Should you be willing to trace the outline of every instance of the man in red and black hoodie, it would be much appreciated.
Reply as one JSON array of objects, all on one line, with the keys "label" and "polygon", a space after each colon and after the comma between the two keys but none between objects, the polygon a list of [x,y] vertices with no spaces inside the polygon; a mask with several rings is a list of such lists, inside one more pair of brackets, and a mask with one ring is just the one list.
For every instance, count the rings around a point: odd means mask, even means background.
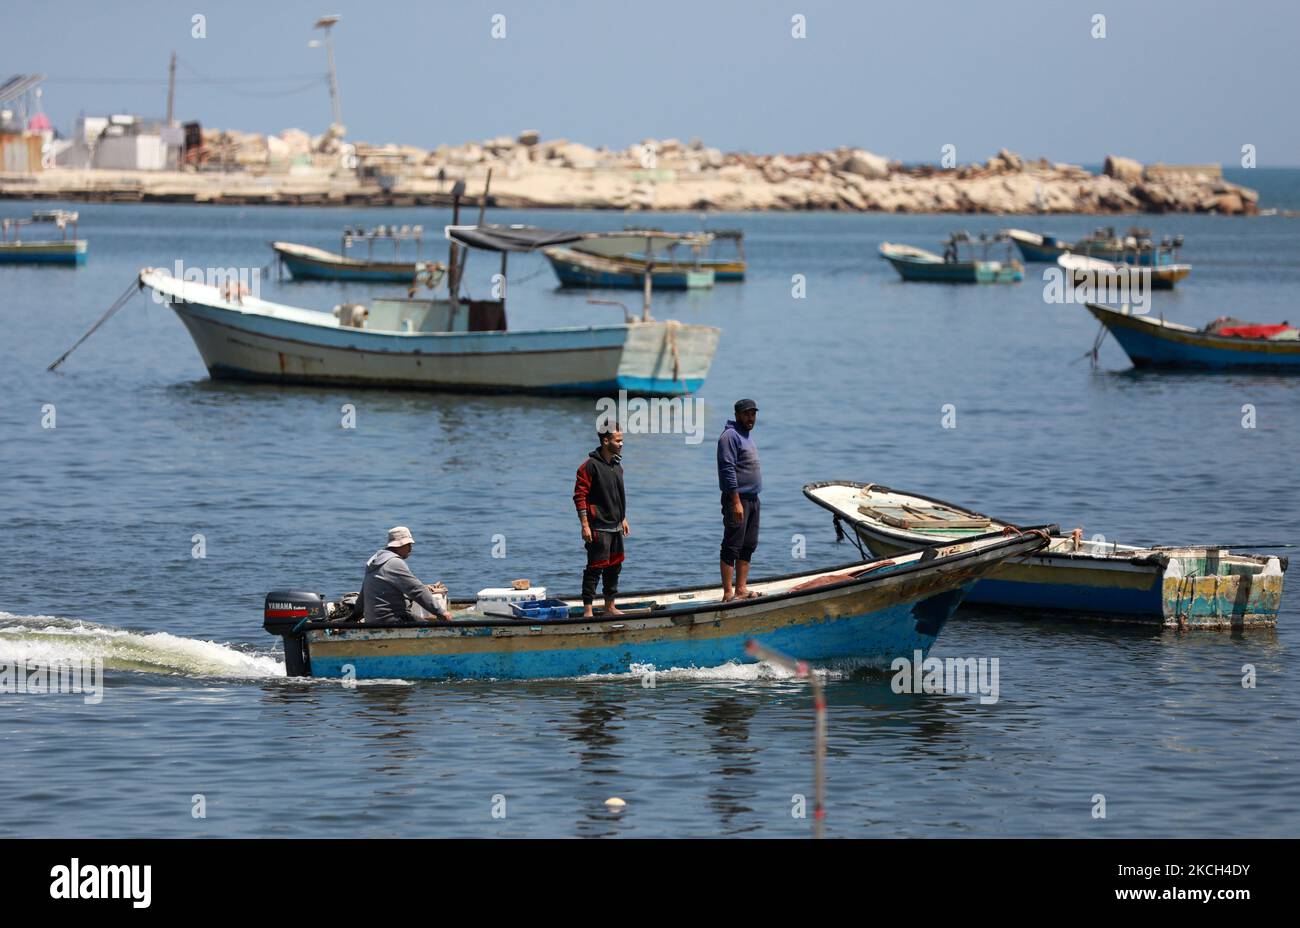
[{"label": "man in red and black hoodie", "polygon": [[598,428],[599,447],[592,451],[577,471],[573,499],[578,512],[587,553],[587,566],[583,573],[582,590],[585,617],[592,617],[597,580],[603,578],[605,614],[618,616],[622,612],[615,607],[618,579],[624,557],[623,537],[629,534],[621,458],[623,436],[618,424]]}]

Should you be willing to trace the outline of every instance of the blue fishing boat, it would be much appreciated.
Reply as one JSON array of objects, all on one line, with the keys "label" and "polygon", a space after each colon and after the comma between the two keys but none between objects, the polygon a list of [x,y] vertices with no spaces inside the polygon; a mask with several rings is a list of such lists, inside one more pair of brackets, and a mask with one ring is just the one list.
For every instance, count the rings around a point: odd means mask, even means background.
[{"label": "blue fishing boat", "polygon": [[[904,281],[952,283],[1010,283],[1023,281],[1023,266],[1011,257],[1009,241],[1002,238],[982,236],[977,240],[964,233],[957,233],[949,238],[943,256],[912,246],[885,242],[879,248],[881,257],[889,261]],[[1000,259],[991,258],[991,249],[1000,246],[1003,253]]]},{"label": "blue fishing boat", "polygon": [[[29,219],[5,218],[0,221],[0,263],[30,263],[57,264],[78,266],[86,263],[87,251],[87,241],[77,238],[78,212],[57,210],[34,211]],[[20,235],[23,228],[32,225],[48,225],[56,226],[62,234],[61,239],[45,240],[23,240]]]},{"label": "blue fishing boat", "polygon": [[1119,309],[1086,302],[1087,308],[1106,328],[1128,355],[1135,367],[1165,369],[1236,370],[1244,369],[1300,372],[1300,330],[1286,323],[1262,325],[1230,320],[1220,320],[1202,329],[1141,315],[1132,314],[1126,304]]},{"label": "blue fishing boat", "polygon": [[277,591],[265,597],[264,629],[283,638],[288,676],[424,679],[441,678],[537,679],[631,672],[634,666],[701,668],[748,660],[744,645],[748,639],[806,660],[847,670],[859,668],[888,669],[895,657],[926,654],[965,592],[1002,561],[1037,550],[1048,542],[1044,534],[985,536],[888,559],[800,573],[749,584],[756,598],[722,602],[720,588],[692,588],[626,595],[623,615],[582,618],[580,600],[563,600],[560,618],[504,617],[454,603],[451,623],[376,625],[353,620],[354,611],[313,592]]},{"label": "blue fishing boat", "polygon": [[1025,261],[1031,263],[1052,263],[1065,254],[1083,255],[1107,261],[1146,267],[1154,267],[1181,263],[1179,253],[1184,241],[1183,236],[1164,237],[1159,243],[1155,243],[1150,229],[1132,227],[1125,236],[1118,235],[1113,227],[1097,229],[1089,235],[1075,242],[1062,241],[1051,235],[1031,232],[1019,229],[1007,229],[1003,234],[1015,244]]},{"label": "blue fishing boat", "polygon": [[[1278,617],[1287,558],[1233,553],[1221,546],[1178,546],[1142,547],[1082,538],[1082,530],[1064,535],[1054,525],[1041,527],[1051,533],[1050,543],[1042,549],[1006,561],[980,580],[964,601],[1010,608],[1067,613],[1075,617],[1174,627],[1214,628],[1275,625]],[[872,484],[834,481],[806,485],[803,491],[808,498],[832,512],[838,527],[846,522],[871,554],[890,557],[925,546],[956,542],[966,537],[1019,529],[1007,523],[942,500]]]},{"label": "blue fishing boat", "polygon": [[[282,266],[297,280],[317,280],[385,282],[412,284],[431,263],[420,261],[423,227],[417,226],[380,226],[369,229],[347,227],[342,234],[342,254],[310,246],[280,241],[270,243]],[[377,241],[385,251],[389,241],[392,245],[393,255],[391,260],[376,260],[374,251]],[[399,261],[401,244],[410,241],[415,255],[412,261]],[[366,243],[367,257],[354,257],[346,253],[362,242]]]}]

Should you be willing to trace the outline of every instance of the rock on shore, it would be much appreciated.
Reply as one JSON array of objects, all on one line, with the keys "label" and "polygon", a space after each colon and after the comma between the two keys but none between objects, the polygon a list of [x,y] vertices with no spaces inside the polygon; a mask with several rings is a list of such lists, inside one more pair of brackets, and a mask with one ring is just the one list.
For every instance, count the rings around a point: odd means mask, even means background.
[{"label": "rock on shore", "polygon": [[53,170],[21,179],[0,175],[0,196],[79,194],[89,188],[109,198],[237,202],[443,202],[456,180],[464,180],[469,196],[478,196],[491,169],[491,198],[500,206],[522,208],[591,208],[633,210],[834,210],[909,213],[1068,213],[1201,212],[1250,215],[1259,211],[1256,191],[1224,181],[1218,165],[1149,165],[1110,155],[1100,175],[1069,164],[1027,160],[1005,149],[985,162],[942,168],[931,165],[907,166],[867,150],[846,147],[802,154],[724,153],[697,140],[649,139],[622,149],[596,148],[565,139],[544,140],[538,130],[430,150],[408,145],[349,143],[332,133],[314,137],[293,128],[275,137],[207,129],[204,140],[211,152],[208,171],[134,172],[123,182],[131,193],[115,195],[112,179],[93,176],[107,172]]}]

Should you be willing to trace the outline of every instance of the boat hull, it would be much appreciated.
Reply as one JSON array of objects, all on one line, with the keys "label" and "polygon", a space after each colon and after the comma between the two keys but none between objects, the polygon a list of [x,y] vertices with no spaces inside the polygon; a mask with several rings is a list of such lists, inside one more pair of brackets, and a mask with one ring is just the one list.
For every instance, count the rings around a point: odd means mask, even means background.
[{"label": "boat hull", "polygon": [[1088,310],[1105,325],[1137,368],[1224,370],[1256,369],[1300,372],[1300,342],[1215,336],[1195,331],[1163,326],[1156,321],[1089,304]]},{"label": "boat hull", "polygon": [[[1157,563],[1139,563],[1084,554],[1072,555],[1042,552],[1004,562],[977,583],[964,599],[968,603],[1020,609],[1071,613],[1081,617],[1172,627],[1221,628],[1276,625],[1284,581],[1282,573],[1184,577]],[[857,531],[864,544],[877,556],[890,556],[911,549],[858,524]]]},{"label": "boat hull", "polygon": [[[306,666],[311,676],[414,679],[455,678],[533,679],[633,672],[637,667],[699,668],[746,660],[745,643],[751,641],[835,669],[887,669],[896,657],[927,653],[964,594],[1004,558],[1040,548],[1046,539],[1031,535],[1010,539],[987,539],[924,562],[915,556],[904,562],[881,564],[857,578],[841,579],[861,564],[787,578],[781,591],[750,600],[689,602],[719,591],[627,595],[630,600],[652,595],[668,600],[664,607],[607,618],[527,622],[455,622],[443,625],[390,627],[308,625],[305,630]],[[824,584],[803,588],[803,577],[821,576]]]},{"label": "boat hull", "polygon": [[374,262],[341,264],[323,261],[303,256],[280,253],[281,261],[295,280],[318,280],[411,283],[417,275],[416,264],[397,264]]},{"label": "boat hull", "polygon": [[[613,259],[602,259],[598,262],[586,263],[580,258],[575,260],[562,254],[545,253],[562,286],[571,287],[629,289],[643,289],[645,280],[644,264],[639,268],[633,264],[618,262]],[[713,271],[706,269],[698,270],[667,267],[654,269],[651,274],[653,288],[660,290],[686,290],[712,287],[716,278]]]},{"label": "boat hull", "polygon": [[84,239],[64,242],[18,242],[0,243],[0,264],[35,263],[77,266],[85,264],[87,257],[87,243]]},{"label": "boat hull", "polygon": [[1010,283],[1023,281],[1023,270],[1017,267],[996,262],[930,262],[918,261],[886,255],[886,258],[905,281],[972,284],[981,283]]}]

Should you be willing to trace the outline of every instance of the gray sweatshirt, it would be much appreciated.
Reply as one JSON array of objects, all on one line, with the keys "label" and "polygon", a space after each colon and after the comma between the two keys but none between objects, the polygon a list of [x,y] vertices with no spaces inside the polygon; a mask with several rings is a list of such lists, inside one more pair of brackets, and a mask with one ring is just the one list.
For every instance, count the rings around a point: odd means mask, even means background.
[{"label": "gray sweatshirt", "polygon": [[385,547],[368,560],[361,595],[364,622],[378,624],[412,620],[406,600],[416,601],[429,612],[437,615],[439,608],[431,592],[412,572],[403,558]]}]

